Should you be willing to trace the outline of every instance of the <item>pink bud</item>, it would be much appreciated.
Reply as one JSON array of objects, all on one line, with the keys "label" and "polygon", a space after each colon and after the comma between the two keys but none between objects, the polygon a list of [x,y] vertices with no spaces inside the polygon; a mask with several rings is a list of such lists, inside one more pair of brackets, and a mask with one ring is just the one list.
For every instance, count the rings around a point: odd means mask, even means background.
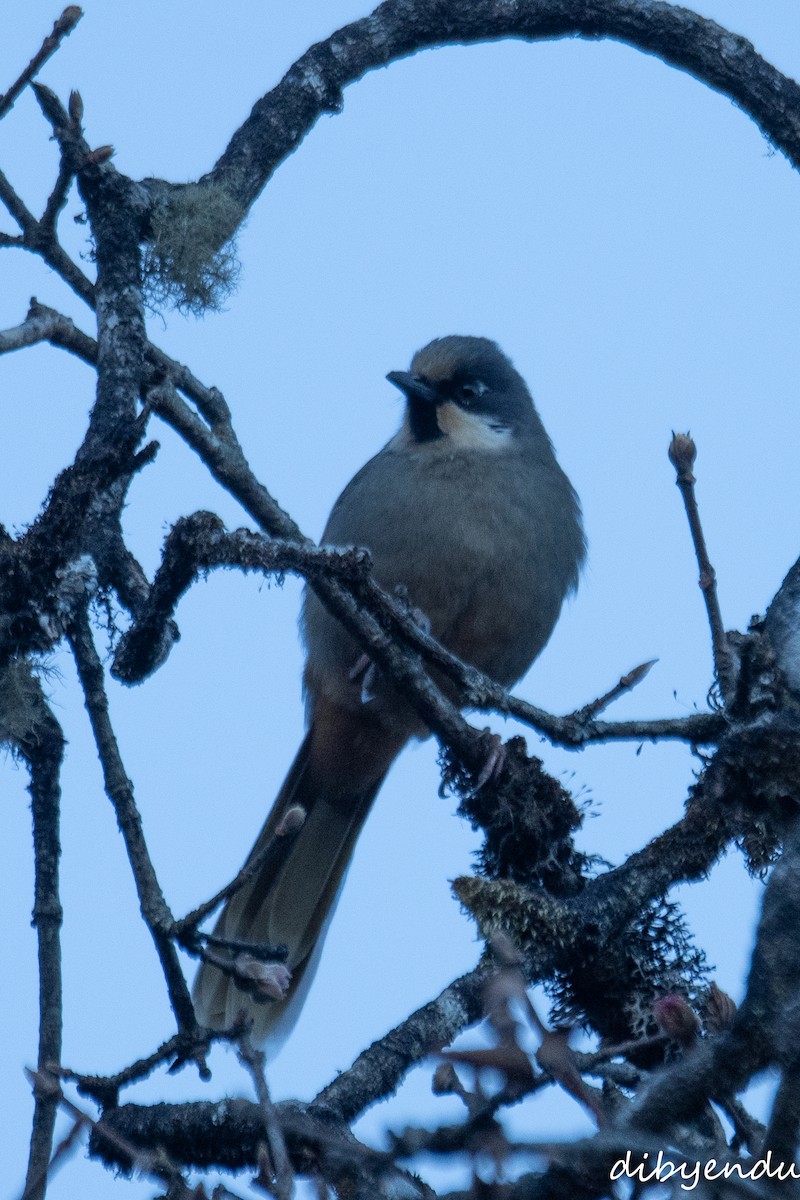
[{"label": "pink bud", "polygon": [[657,1000],[653,1006],[652,1013],[660,1032],[670,1039],[685,1047],[692,1045],[699,1033],[700,1025],[699,1019],[684,997],[676,993],[670,993]]}]

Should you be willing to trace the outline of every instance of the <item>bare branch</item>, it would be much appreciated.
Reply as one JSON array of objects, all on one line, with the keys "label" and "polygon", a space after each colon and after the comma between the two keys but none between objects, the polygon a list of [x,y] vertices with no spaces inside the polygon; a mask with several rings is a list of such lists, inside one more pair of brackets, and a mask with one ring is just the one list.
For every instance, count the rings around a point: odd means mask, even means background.
[{"label": "bare branch", "polygon": [[63,154],[58,174],[41,219],[40,228],[44,235],[55,237],[56,225],[60,214],[67,202],[70,190],[75,177],[73,169]]},{"label": "bare branch", "polygon": [[669,457],[675,468],[677,477],[676,481],[682,495],[700,572],[699,583],[706,607],[711,633],[715,675],[726,703],[732,700],[736,684],[736,670],[729,642],[723,625],[716,587],[716,574],[709,558],[697,504],[694,486],[696,481],[692,469],[696,455],[696,447],[689,435],[674,435],[669,450]]},{"label": "bare branch", "polygon": [[71,630],[69,635],[103,772],[106,791],[112,803],[126,846],[137,889],[143,917],[153,938],[165,978],[172,1007],[180,1030],[192,1035],[198,1033],[190,995],[170,936],[174,923],[156,876],[143,834],[140,815],[134,799],[132,784],[126,775],[113,729],[110,720],[101,664],[94,645],[87,617],[83,615]]},{"label": "bare branch", "polygon": [[73,30],[83,15],[81,8],[75,4],[67,7],[56,21],[51,32],[44,40],[39,50],[22,73],[6,92],[0,96],[0,119],[5,116],[23,90],[35,77],[41,68],[56,51],[62,42]]},{"label": "bare branch", "polygon": [[[126,1170],[134,1168],[160,1182],[169,1181],[171,1200],[198,1200],[198,1193],[187,1186],[179,1170],[159,1148],[149,1151],[143,1151],[122,1135],[105,1120],[96,1120],[66,1097],[63,1092],[56,1076],[44,1071],[30,1073],[36,1090],[49,1095],[53,1102],[69,1114],[78,1129],[85,1128],[90,1130],[94,1139],[116,1156],[116,1161]],[[39,1182],[43,1196],[47,1180],[54,1167],[58,1165],[58,1158],[54,1157],[46,1167]],[[20,1200],[34,1200],[34,1194],[27,1187]]]},{"label": "bare branch", "polygon": [[576,713],[572,715],[572,719],[577,722],[590,720],[623,695],[632,690],[647,676],[657,660],[651,660],[639,665],[621,676],[618,682],[612,688]]},{"label": "bare branch", "polygon": [[512,38],[533,42],[571,37],[615,39],[657,57],[728,96],[759,125],[767,138],[796,166],[800,165],[800,88],[757,54],[750,42],[684,8],[653,0],[520,0],[512,6],[500,0],[453,0],[432,6],[428,0],[386,0],[369,16],[344,27],[303,54],[274,89],[258,101],[211,172],[201,182],[221,183],[239,200],[243,216],[281,163],[294,151],[322,114],[341,111],[343,89],[371,71],[426,48]]},{"label": "bare branch", "polygon": [[283,821],[259,854],[243,867],[231,882],[221,889],[207,901],[175,923],[172,934],[182,945],[190,947],[196,942],[198,925],[209,915],[253,878],[260,874],[268,864],[274,872],[281,865],[304,821],[306,815],[302,809],[298,808],[294,810],[298,815],[297,820],[292,822]]},{"label": "bare branch", "polygon": [[291,1200],[294,1184],[294,1176],[280,1122],[270,1096],[265,1074],[265,1054],[254,1049],[244,1037],[239,1043],[238,1053],[253,1082],[258,1102],[262,1112],[269,1153],[269,1173],[263,1183],[266,1189],[273,1190],[278,1200]]},{"label": "bare branch", "polygon": [[[32,806],[35,873],[33,921],[37,931],[39,967],[39,1034],[38,1065],[40,1070],[47,1070],[60,1062],[62,1039],[62,989],[60,933],[62,921],[59,880],[60,838],[60,771],[64,748],[63,734],[45,699],[38,681],[31,678],[31,718],[28,729],[19,740],[19,748],[28,765]],[[40,1200],[44,1197],[47,1167],[51,1152],[57,1104],[50,1094],[38,1092],[36,1098],[25,1191],[28,1200]]]},{"label": "bare branch", "polygon": [[10,183],[4,173],[0,170],[0,200],[14,218],[22,231],[27,247],[29,235],[36,229],[38,223],[32,213],[27,208]]},{"label": "bare branch", "polygon": [[352,1121],[374,1102],[394,1093],[409,1069],[422,1059],[451,1042],[458,1034],[481,1018],[483,1009],[482,986],[491,967],[482,965],[453,982],[434,1000],[425,1005],[359,1055],[350,1068],[340,1074],[315,1097],[312,1108],[330,1111],[346,1122]]}]

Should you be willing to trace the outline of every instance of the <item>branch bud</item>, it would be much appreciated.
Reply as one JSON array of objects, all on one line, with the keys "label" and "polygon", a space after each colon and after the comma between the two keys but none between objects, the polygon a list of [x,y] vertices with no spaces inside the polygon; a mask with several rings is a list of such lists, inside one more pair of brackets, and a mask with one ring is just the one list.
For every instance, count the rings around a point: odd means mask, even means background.
[{"label": "branch bud", "polygon": [[68,103],[68,109],[70,117],[74,123],[80,125],[84,114],[84,105],[80,93],[76,90],[71,90]]},{"label": "branch bud", "polygon": [[717,1033],[731,1028],[737,1012],[737,1006],[730,996],[719,988],[716,983],[712,982],[702,1010],[706,1028],[709,1033]]},{"label": "branch bud", "polygon": [[463,1089],[454,1067],[450,1062],[442,1062],[436,1067],[432,1080],[432,1091],[434,1095],[460,1094]]},{"label": "branch bud", "polygon": [[669,459],[676,471],[679,482],[694,482],[694,477],[692,471],[697,452],[696,445],[689,434],[674,433],[668,451]]},{"label": "branch bud", "polygon": [[53,34],[57,36],[62,36],[71,32],[83,15],[83,10],[77,5],[70,5],[64,9],[54,26]]},{"label": "branch bud", "polygon": [[275,837],[284,837],[294,833],[300,829],[306,820],[306,811],[301,805],[292,805],[284,814],[275,830]]},{"label": "branch bud", "polygon": [[103,145],[89,152],[81,165],[81,170],[89,166],[99,166],[104,164],[114,155],[115,151],[113,145]]},{"label": "branch bud", "polygon": [[690,1047],[695,1041],[700,1029],[699,1019],[685,998],[677,993],[669,993],[656,1001],[653,1006],[652,1013],[660,1032],[665,1036],[685,1048]]}]

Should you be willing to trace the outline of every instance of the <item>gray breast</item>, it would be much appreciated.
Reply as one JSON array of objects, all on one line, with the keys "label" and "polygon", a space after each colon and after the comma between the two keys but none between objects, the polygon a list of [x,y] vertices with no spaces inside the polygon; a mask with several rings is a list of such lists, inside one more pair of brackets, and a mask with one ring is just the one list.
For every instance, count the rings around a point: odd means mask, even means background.
[{"label": "gray breast", "polygon": [[[576,493],[551,454],[532,453],[525,445],[498,452],[448,454],[385,450],[366,464],[336,502],[322,539],[327,545],[364,545],[372,552],[377,578],[390,591],[400,583],[431,623],[431,632],[452,651],[508,686],[522,676],[548,640],[566,594],[575,586],[585,548]],[[311,592],[307,592],[302,622],[309,655],[307,684],[350,703],[360,703],[360,694],[347,677],[361,652]]]}]

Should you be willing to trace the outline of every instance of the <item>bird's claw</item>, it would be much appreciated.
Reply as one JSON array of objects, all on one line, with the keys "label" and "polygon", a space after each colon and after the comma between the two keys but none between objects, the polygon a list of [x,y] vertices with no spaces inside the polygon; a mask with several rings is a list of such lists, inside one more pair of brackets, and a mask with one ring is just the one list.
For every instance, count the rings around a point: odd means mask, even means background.
[{"label": "bird's claw", "polygon": [[506,761],[506,749],[501,737],[487,728],[483,731],[489,746],[487,757],[479,774],[472,793],[477,794],[486,784],[499,778]]},{"label": "bird's claw", "polygon": [[363,653],[358,659],[350,671],[348,677],[350,681],[361,685],[361,703],[366,704],[375,699],[377,672],[374,664],[367,654]]}]

